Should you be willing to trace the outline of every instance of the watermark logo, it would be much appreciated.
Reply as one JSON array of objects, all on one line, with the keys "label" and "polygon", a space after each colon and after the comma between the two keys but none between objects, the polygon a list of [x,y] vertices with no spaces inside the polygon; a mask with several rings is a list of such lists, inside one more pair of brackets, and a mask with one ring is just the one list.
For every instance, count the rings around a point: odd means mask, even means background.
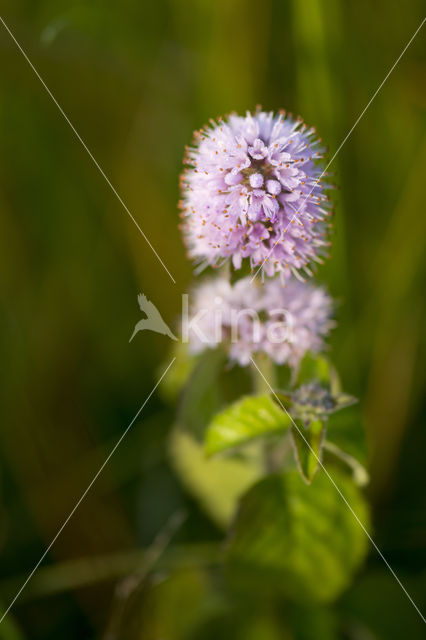
[{"label": "watermark logo", "polygon": [[138,301],[140,309],[146,316],[146,318],[141,319],[135,326],[133,333],[129,340],[130,343],[132,340],[139,331],[147,330],[166,335],[173,340],[177,341],[178,340],[163,319],[160,313],[156,307],[151,301],[147,299],[145,295],[141,293],[138,296]]},{"label": "watermark logo", "polygon": [[[219,344],[223,341],[228,341],[234,344],[243,340],[256,345],[266,342],[278,345],[284,343],[291,344],[294,340],[295,320],[292,314],[285,309],[279,308],[269,310],[265,317],[257,310],[250,308],[232,308],[218,296],[205,308],[198,308],[191,314],[188,294],[182,294],[182,306],[180,339],[184,344],[194,342],[209,345]],[[178,340],[164,320],[155,305],[142,294],[138,294],[139,309],[147,316],[137,323],[129,341],[130,343],[138,332],[147,330],[166,335],[173,340]]]}]

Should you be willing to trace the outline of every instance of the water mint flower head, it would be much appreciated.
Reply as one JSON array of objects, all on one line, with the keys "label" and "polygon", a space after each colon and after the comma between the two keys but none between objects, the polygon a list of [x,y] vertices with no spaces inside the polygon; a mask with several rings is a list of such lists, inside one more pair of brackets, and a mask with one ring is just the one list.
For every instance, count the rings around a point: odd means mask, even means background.
[{"label": "water mint flower head", "polygon": [[293,417],[300,420],[306,425],[313,421],[318,420],[325,421],[333,413],[351,405],[357,402],[356,398],[340,391],[332,390],[328,385],[327,387],[315,381],[299,386],[295,391],[279,391],[277,395],[278,399],[278,404],[284,404],[285,407],[290,410]]},{"label": "water mint flower head", "polygon": [[237,270],[247,258],[252,269],[261,268],[269,277],[279,272],[282,280],[287,280],[292,274],[299,278],[305,274],[312,275],[310,267],[314,262],[321,262],[328,245],[326,234],[330,207],[325,185],[320,178],[323,171],[323,150],[313,128],[308,128],[300,118],[296,120],[282,112],[276,115],[258,110],[253,114],[247,112],[246,116],[231,115],[195,133],[193,146],[187,148],[185,160],[187,167],[182,176],[182,227],[189,254],[203,267],[208,265],[217,266],[230,258]]},{"label": "water mint flower head", "polygon": [[196,353],[223,344],[229,353],[230,360],[244,366],[250,363],[251,357],[258,353],[267,354],[276,364],[287,364],[293,367],[297,366],[307,351],[318,352],[324,348],[324,340],[335,323],[331,320],[332,300],[323,288],[291,278],[284,288],[277,278],[267,280],[263,285],[251,282],[251,278],[246,277],[232,285],[223,276],[205,281],[194,290],[191,298],[190,313],[187,335],[190,351]]}]

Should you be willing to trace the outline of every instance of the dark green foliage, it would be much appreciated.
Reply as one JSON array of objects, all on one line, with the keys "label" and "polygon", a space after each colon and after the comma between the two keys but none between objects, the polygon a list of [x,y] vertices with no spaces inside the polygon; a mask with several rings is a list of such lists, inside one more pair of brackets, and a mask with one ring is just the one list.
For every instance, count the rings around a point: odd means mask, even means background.
[{"label": "dark green foliage", "polygon": [[[262,480],[246,493],[242,500],[232,530],[227,556],[231,580],[241,580],[242,585],[247,582],[262,584],[265,593],[279,591],[303,603],[313,601],[328,601],[336,597],[349,583],[354,571],[358,568],[365,555],[367,548],[366,536],[329,479],[324,472],[319,472],[311,485],[307,485],[296,471],[279,475],[272,475]],[[334,479],[341,492],[351,505],[364,526],[368,527],[368,516],[365,503],[359,491],[347,477],[331,470]]]}]

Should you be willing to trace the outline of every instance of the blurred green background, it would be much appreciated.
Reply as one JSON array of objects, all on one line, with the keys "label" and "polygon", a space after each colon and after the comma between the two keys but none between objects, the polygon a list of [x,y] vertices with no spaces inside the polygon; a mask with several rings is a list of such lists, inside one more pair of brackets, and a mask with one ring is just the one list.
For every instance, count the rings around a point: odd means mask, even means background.
[{"label": "blurred green background", "polygon": [[[165,336],[139,334],[129,346],[128,339],[140,315],[135,295],[143,290],[171,324],[180,311],[180,299],[192,276],[177,227],[178,180],[184,146],[208,118],[261,105],[267,109],[286,108],[315,126],[333,154],[423,18],[424,2],[309,0],[246,2],[242,0],[95,1],[1,0],[1,14],[175,278],[173,284],[1,24],[0,29],[0,248],[2,382],[1,387],[1,555],[0,602],[6,607],[154,385],[171,345]],[[338,327],[331,338],[332,354],[347,391],[359,397],[369,443],[371,480],[367,494],[373,508],[374,539],[421,608],[425,608],[426,579],[425,416],[424,262],[426,143],[426,32],[423,28],[339,154],[332,167],[338,187],[332,258],[317,275],[340,301]],[[156,393],[0,628],[0,638],[155,638],[140,628],[140,607],[153,595],[126,600],[126,577],[141,561],[143,551],[158,535],[189,548],[189,565],[197,556],[196,543],[220,540],[221,533],[180,485],[168,462],[166,439],[173,422],[173,409]],[[366,566],[340,601],[328,610],[280,612],[304,621],[296,638],[415,639],[424,637],[422,621],[373,549]],[[262,640],[289,638],[267,602],[242,621],[207,591],[205,580],[194,567],[168,584],[157,609],[173,630],[163,638],[234,638]],[[188,603],[202,602],[217,620],[191,636],[186,635],[190,605],[180,606],[178,594],[187,594]],[[186,519],[173,533],[173,517],[185,510]]]}]

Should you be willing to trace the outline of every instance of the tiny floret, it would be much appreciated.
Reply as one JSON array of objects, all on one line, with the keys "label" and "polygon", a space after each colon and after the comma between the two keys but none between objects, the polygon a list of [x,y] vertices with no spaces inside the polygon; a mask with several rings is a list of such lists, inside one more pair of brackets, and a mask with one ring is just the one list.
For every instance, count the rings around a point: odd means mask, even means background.
[{"label": "tiny floret", "polygon": [[254,189],[258,189],[263,186],[264,179],[263,175],[260,173],[252,173],[249,178],[250,186]]},{"label": "tiny floret", "polygon": [[300,118],[296,120],[282,114],[275,115],[258,110],[243,117],[236,115],[214,122],[203,130],[195,134],[193,146],[189,147],[185,159],[186,168],[182,178],[182,211],[184,236],[190,255],[202,268],[209,265],[218,266],[230,258],[235,269],[239,269],[244,260],[248,260],[251,268],[270,276],[279,273],[283,282],[293,275],[301,279],[312,274],[311,266],[316,262],[321,262],[327,251],[327,218],[330,214],[330,202],[326,193],[329,186],[324,182],[323,149],[313,129],[306,126]]}]

